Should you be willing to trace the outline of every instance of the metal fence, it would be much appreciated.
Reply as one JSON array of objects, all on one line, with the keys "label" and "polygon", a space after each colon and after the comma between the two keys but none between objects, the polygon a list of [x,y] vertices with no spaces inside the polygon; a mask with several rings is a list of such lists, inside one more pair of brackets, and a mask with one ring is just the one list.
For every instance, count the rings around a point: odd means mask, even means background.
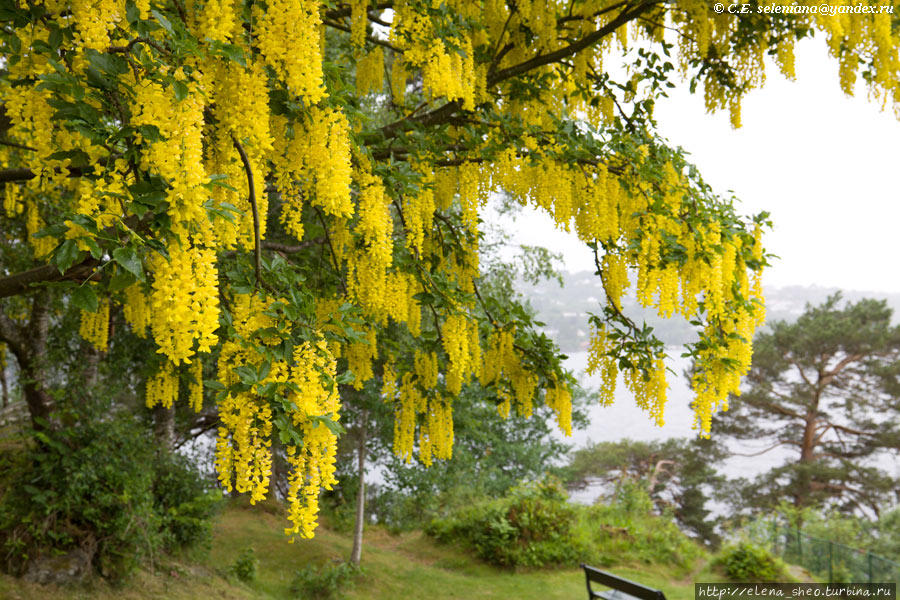
[{"label": "metal fence", "polygon": [[757,530],[756,537],[765,538],[773,553],[787,563],[801,566],[819,578],[830,583],[870,583],[893,582],[900,584],[900,563],[890,560],[867,551],[806,534],[797,528],[771,521],[767,526],[767,535],[759,535],[765,532]]}]

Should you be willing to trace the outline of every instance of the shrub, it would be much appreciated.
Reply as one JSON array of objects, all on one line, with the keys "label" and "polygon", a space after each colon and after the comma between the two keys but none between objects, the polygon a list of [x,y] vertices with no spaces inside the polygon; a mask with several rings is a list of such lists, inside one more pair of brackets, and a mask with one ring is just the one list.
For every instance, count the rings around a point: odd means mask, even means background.
[{"label": "shrub", "polygon": [[349,563],[341,563],[331,567],[325,566],[318,568],[310,564],[297,572],[290,586],[290,591],[299,598],[312,598],[326,600],[336,597],[341,590],[346,588],[361,571],[358,567]]},{"label": "shrub", "polygon": [[720,567],[729,578],[740,581],[748,581],[771,582],[783,580],[785,576],[785,567],[783,563],[763,547],[744,541],[735,545],[725,546],[713,564]]},{"label": "shrub", "polygon": [[259,562],[255,555],[255,550],[251,547],[247,547],[241,552],[229,568],[229,572],[243,582],[248,583],[255,581],[257,575],[258,563]]},{"label": "shrub", "polygon": [[178,454],[158,453],[155,458],[152,491],[155,510],[161,519],[161,529],[166,549],[171,550],[182,548],[199,547],[208,549],[211,541],[212,517],[223,504],[221,492],[210,487],[186,458]]},{"label": "shrub", "polygon": [[121,578],[143,562],[153,563],[158,552],[201,542],[208,536],[209,521],[215,504],[197,472],[182,458],[159,458],[152,437],[132,418],[119,417],[100,410],[85,408],[77,412],[61,413],[61,421],[75,424],[31,433],[33,442],[15,451],[19,457],[5,459],[16,471],[5,474],[0,504],[0,542],[6,571],[20,575],[33,560],[79,549],[86,553],[94,569],[106,577]]},{"label": "shrub", "polygon": [[611,505],[582,506],[568,503],[563,489],[553,480],[517,487],[505,498],[477,503],[446,518],[432,521],[425,532],[442,542],[455,542],[470,547],[480,559],[495,565],[510,567],[537,567],[558,564],[572,565],[582,562],[604,565],[628,562],[638,562],[670,564],[688,570],[704,552],[699,546],[679,530],[671,520],[652,514],[650,501],[643,489],[636,485],[624,484]]},{"label": "shrub", "polygon": [[509,496],[498,500],[479,504],[459,512],[455,517],[433,521],[425,531],[440,541],[461,541],[472,547],[480,558],[492,564],[510,567],[525,566],[529,567],[577,562],[584,552],[572,532],[577,520],[577,508],[565,501],[565,493],[556,481],[545,481],[535,484],[514,488]]}]

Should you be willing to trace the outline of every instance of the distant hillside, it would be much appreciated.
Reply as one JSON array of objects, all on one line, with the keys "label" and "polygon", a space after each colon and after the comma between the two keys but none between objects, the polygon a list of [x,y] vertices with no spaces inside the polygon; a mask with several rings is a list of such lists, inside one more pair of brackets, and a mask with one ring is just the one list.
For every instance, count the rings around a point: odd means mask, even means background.
[{"label": "distant hillside", "polygon": [[[556,341],[564,352],[574,352],[586,349],[589,335],[588,313],[602,314],[603,289],[599,278],[588,271],[563,273],[565,286],[561,287],[555,282],[546,281],[536,286],[521,282],[518,287],[538,313],[539,320],[546,323],[544,331]],[[789,286],[766,289],[767,321],[784,320],[793,321],[803,312],[807,304],[820,304],[839,289],[814,286]],[[684,319],[677,315],[669,319],[661,319],[654,310],[642,308],[633,298],[625,298],[623,311],[638,323],[645,322],[654,328],[660,338],[667,344],[678,345],[693,341],[696,337],[691,327]],[[894,322],[900,322],[900,294],[892,294],[849,290],[841,292],[846,300],[855,301],[865,298],[885,299],[894,311]]]}]

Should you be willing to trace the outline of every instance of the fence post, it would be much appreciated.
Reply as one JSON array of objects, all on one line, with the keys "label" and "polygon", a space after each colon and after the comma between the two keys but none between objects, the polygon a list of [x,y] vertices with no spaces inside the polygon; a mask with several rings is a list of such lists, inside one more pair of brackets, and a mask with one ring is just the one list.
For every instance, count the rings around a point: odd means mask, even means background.
[{"label": "fence post", "polygon": [[829,577],[828,582],[833,584],[833,541],[829,540],[828,546],[829,554],[828,552],[829,558]]}]

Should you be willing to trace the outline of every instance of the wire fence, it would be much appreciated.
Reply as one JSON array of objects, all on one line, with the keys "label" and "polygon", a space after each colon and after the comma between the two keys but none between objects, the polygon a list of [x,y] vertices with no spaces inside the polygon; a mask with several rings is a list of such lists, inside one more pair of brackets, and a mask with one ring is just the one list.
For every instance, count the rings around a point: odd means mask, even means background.
[{"label": "wire fence", "polygon": [[888,559],[865,550],[809,535],[797,528],[782,524],[774,520],[762,525],[755,533],[758,539],[765,540],[773,553],[787,563],[801,566],[817,577],[830,583],[875,583],[892,582],[900,584],[900,563]]}]

